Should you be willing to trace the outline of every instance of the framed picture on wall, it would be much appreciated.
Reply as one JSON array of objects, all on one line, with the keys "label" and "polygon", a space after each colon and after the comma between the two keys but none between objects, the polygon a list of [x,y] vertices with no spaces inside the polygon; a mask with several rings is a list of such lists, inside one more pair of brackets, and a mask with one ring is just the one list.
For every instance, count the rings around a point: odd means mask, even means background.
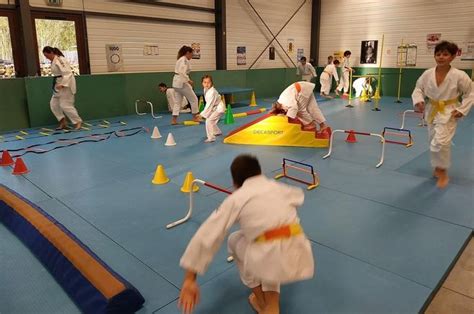
[{"label": "framed picture on wall", "polygon": [[191,48],[192,46],[193,52],[192,60],[193,59],[200,59],[201,57],[200,47],[200,43],[192,43]]},{"label": "framed picture on wall", "polygon": [[377,56],[378,40],[366,40],[368,41],[363,41],[362,40],[361,45],[360,64],[376,64],[377,62]]},{"label": "framed picture on wall", "polygon": [[269,46],[269,60],[275,60],[275,47],[271,46],[270,48]]},{"label": "framed picture on wall", "polygon": [[238,46],[237,49],[237,65],[246,65],[246,47],[244,46]]}]

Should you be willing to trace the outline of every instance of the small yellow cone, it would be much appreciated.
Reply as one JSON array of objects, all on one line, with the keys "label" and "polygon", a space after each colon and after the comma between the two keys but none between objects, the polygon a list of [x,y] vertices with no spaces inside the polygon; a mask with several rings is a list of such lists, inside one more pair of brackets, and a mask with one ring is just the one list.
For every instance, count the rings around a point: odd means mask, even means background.
[{"label": "small yellow cone", "polygon": [[158,165],[153,179],[152,182],[154,184],[159,185],[167,183],[171,180],[168,178],[163,166],[162,165]]},{"label": "small yellow cone", "polygon": [[[194,179],[192,172],[187,172],[185,179],[181,188],[181,191],[185,193],[190,193],[191,189],[191,186]],[[193,192],[197,192],[199,190],[199,186],[195,185],[193,187]]]},{"label": "small yellow cone", "polygon": [[252,94],[250,104],[249,106],[257,106],[255,91],[253,91]]}]

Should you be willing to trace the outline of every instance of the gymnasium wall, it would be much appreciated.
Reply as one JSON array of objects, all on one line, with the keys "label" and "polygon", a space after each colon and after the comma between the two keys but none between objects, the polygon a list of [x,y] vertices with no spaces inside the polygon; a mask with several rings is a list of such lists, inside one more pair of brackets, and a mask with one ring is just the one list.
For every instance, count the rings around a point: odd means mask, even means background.
[{"label": "gymnasium wall", "polygon": [[[462,47],[465,42],[474,40],[474,26],[473,22],[474,0],[455,0],[447,1],[435,0],[431,1],[423,0],[388,0],[384,1],[372,0],[322,0],[321,11],[319,65],[326,64],[328,55],[340,50],[352,50],[351,60],[354,65],[359,66],[361,40],[379,40],[378,55],[380,59],[380,49],[382,34],[385,34],[385,42],[383,54],[383,67],[397,67],[397,47],[403,38],[405,43],[415,43],[418,47],[416,68],[428,68],[434,66],[433,52],[427,49],[426,38],[427,34],[436,33],[441,33],[441,39],[452,40]],[[461,61],[457,57],[453,65],[459,68],[470,69],[474,67],[474,61]],[[364,67],[375,67],[378,65],[360,65]]]},{"label": "gymnasium wall", "polygon": [[[264,49],[273,37],[263,24],[247,2],[247,0],[228,0],[226,8],[227,38],[227,67],[229,70],[240,69],[248,69],[253,62]],[[311,13],[312,1],[308,0],[297,0],[293,1],[279,0],[271,1],[251,1],[252,4],[274,34],[276,34],[285,23],[302,3],[306,3],[277,37],[285,50],[288,46],[288,39],[294,39],[294,52],[289,55],[296,65],[297,49],[303,47],[305,56],[309,56],[310,39],[311,29]],[[272,44],[275,49],[275,60],[269,60],[269,51],[268,47],[252,68],[273,68],[294,67],[294,66],[275,40]],[[238,46],[246,46],[246,65],[237,65],[237,54],[236,50]]]},{"label": "gymnasium wall", "polygon": [[[123,72],[142,72],[173,71],[178,49],[183,45],[200,44],[201,58],[192,60],[193,70],[215,69],[215,31],[212,25],[207,26],[171,23],[164,21],[141,20],[117,17],[104,17],[86,13],[86,21],[91,71],[91,74],[108,73],[105,44],[122,44],[122,56],[124,64]],[[92,0],[69,0],[63,2],[62,10],[86,10],[86,12],[96,12],[122,14],[150,17],[214,23],[214,13],[142,4],[138,4],[122,1]],[[165,1],[169,3],[176,3],[210,8],[214,8],[214,0],[208,0],[202,1],[192,0],[184,1]],[[159,55],[144,56],[144,45],[159,45]],[[30,0],[30,4],[34,7],[46,7],[46,2],[42,0]]]}]

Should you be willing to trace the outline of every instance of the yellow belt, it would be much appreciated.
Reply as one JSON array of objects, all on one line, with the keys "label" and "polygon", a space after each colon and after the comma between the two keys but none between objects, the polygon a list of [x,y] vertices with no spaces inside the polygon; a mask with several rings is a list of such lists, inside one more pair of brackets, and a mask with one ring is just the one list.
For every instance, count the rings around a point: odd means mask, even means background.
[{"label": "yellow belt", "polygon": [[279,239],[288,238],[301,234],[303,234],[303,229],[300,224],[295,223],[297,224],[292,224],[279,227],[265,232],[259,236],[253,241],[257,242],[266,242]]},{"label": "yellow belt", "polygon": [[436,100],[430,99],[430,102],[432,106],[430,114],[428,118],[428,122],[431,123],[433,122],[435,117],[437,113],[444,113],[444,110],[447,105],[455,104],[459,101],[457,97],[452,99],[446,100]]}]

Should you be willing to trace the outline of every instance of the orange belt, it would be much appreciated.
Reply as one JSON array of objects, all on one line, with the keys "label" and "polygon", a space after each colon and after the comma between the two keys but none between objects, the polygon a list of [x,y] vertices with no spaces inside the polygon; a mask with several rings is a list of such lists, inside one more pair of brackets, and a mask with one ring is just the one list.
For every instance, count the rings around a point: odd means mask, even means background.
[{"label": "orange belt", "polygon": [[297,82],[294,84],[297,91],[299,94],[301,91],[301,85]]},{"label": "orange belt", "polygon": [[282,239],[287,238],[301,234],[303,234],[303,229],[300,224],[295,223],[297,224],[292,224],[279,227],[265,232],[259,236],[253,241],[258,242],[266,242],[274,240]]}]

